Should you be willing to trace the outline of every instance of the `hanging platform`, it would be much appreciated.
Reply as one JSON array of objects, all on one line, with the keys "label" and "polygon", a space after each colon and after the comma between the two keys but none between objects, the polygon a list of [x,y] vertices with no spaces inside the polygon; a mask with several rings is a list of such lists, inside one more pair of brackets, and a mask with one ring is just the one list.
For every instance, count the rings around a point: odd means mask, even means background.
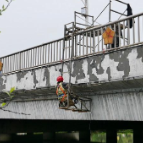
[{"label": "hanging platform", "polygon": [[91,98],[83,97],[78,97],[78,102],[73,105],[68,107],[68,106],[63,107],[59,107],[59,109],[63,109],[68,111],[69,110],[75,112],[90,112],[91,110],[91,105],[92,99]]}]

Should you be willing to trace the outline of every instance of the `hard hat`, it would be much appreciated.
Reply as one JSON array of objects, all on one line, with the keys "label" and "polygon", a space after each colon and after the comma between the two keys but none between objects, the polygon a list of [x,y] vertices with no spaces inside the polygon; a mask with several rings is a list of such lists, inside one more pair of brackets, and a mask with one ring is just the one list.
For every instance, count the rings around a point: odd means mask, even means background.
[{"label": "hard hat", "polygon": [[60,77],[57,77],[57,82],[62,82],[64,80],[62,76],[58,76]]}]

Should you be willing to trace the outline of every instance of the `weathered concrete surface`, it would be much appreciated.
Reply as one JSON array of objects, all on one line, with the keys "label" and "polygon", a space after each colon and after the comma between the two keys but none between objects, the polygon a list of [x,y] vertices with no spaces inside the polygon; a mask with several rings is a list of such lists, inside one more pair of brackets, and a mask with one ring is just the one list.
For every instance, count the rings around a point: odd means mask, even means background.
[{"label": "weathered concrete surface", "polygon": [[[122,80],[123,78],[138,77],[142,76],[143,74],[143,46],[139,46],[137,47],[131,48],[113,52],[108,54],[108,53],[104,55],[104,54],[87,57],[81,59],[75,60],[72,63],[72,82],[73,84],[86,83],[95,82],[93,83],[104,82],[108,82],[116,80]],[[61,67],[62,66],[59,62],[59,64],[48,66],[50,67],[45,67],[28,71],[19,72],[14,74],[3,76],[5,75],[0,75],[0,91],[5,90],[10,90],[11,87],[16,87],[17,90],[21,89],[32,90],[30,89],[35,89],[39,87],[47,87],[56,86],[56,78],[60,75]],[[63,81],[68,82],[69,80],[69,67],[68,69],[69,64],[67,61],[64,65],[64,73],[63,75],[65,80]]]},{"label": "weathered concrete surface", "polygon": [[92,98],[92,108],[91,112],[81,113],[69,111],[62,109],[58,109],[58,101],[56,100],[50,100],[36,101],[30,102],[32,101],[26,102],[11,102],[5,109],[17,112],[21,112],[26,113],[32,115],[26,115],[16,114],[0,110],[0,119],[32,119],[53,120],[101,120],[105,120],[103,121],[110,120],[114,120],[123,121],[121,120],[128,121],[143,121],[143,92],[130,92],[126,93],[116,93],[112,94],[110,93],[102,94],[98,94],[93,96],[89,96]]},{"label": "weathered concrete surface", "polygon": [[[5,109],[17,112],[22,112],[28,114],[30,113],[31,115],[16,114],[0,110],[0,119],[42,119],[49,120],[47,119],[60,120],[112,120],[139,121],[143,121],[143,55],[143,46],[139,46],[133,48],[116,51],[110,53],[81,58],[73,61],[72,64],[72,77],[71,79],[76,93],[82,93],[82,96],[87,96],[92,98],[92,112],[84,113],[76,113],[71,111],[67,111],[58,109],[58,101],[55,94],[56,78],[60,75],[61,67],[62,67],[61,63],[53,65],[46,67],[34,69],[33,70],[20,72],[9,75],[0,75],[0,92],[5,90],[10,90],[11,87],[16,87],[15,98],[19,100],[32,99],[37,101],[11,102]],[[67,82],[69,81],[69,64],[67,61],[64,65],[64,81]],[[4,94],[0,93],[0,99],[6,98]],[[128,92],[124,91],[120,92],[116,92],[116,89],[120,91],[124,89],[128,89]],[[45,100],[50,98],[56,98],[53,100]],[[110,91],[114,89],[114,92]]]}]

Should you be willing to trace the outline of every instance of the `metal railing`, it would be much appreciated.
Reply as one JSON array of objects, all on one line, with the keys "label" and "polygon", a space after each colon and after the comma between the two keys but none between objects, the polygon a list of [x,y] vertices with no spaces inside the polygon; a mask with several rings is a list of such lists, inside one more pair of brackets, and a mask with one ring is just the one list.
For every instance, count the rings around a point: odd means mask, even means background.
[{"label": "metal railing", "polygon": [[[74,54],[73,56],[74,58],[82,56],[86,56],[90,54],[95,54],[115,49],[129,47],[134,45],[143,44],[143,13],[139,13],[141,14],[134,15],[120,20],[96,27],[91,28],[78,32],[74,35]],[[46,65],[54,63],[59,62],[62,60],[63,54],[63,41],[64,43],[65,41],[64,60],[66,60],[70,59],[72,47],[71,48],[72,42],[72,38],[68,38],[64,41],[64,38],[37,46],[18,52],[5,56],[0,58],[0,60],[3,64],[3,69],[2,73],[6,74],[8,73],[25,70],[26,69],[32,69],[32,68]],[[113,44],[105,45],[102,36],[103,32],[105,31],[107,27],[109,27],[113,30],[115,31],[114,42]]]},{"label": "metal railing", "polygon": [[[75,46],[75,57],[80,56],[92,54],[115,49],[128,47],[131,46],[141,44],[143,44],[143,13],[139,13],[141,14],[134,15],[114,22],[111,22],[107,24],[78,33],[77,34],[75,39],[77,39],[74,41],[78,41],[76,45]],[[114,41],[113,44],[104,45],[104,41],[102,37],[103,32],[105,31],[107,27],[109,27],[113,30],[115,31]]]},{"label": "metal railing", "polygon": [[1,58],[0,59],[3,64],[3,68],[2,73],[8,73],[17,71],[21,71],[27,69],[44,65],[58,61],[60,61],[62,58],[63,40],[63,37],[62,39],[58,39],[58,40],[47,43],[45,43],[41,45],[36,46],[29,49],[24,50],[19,52],[14,53]]}]

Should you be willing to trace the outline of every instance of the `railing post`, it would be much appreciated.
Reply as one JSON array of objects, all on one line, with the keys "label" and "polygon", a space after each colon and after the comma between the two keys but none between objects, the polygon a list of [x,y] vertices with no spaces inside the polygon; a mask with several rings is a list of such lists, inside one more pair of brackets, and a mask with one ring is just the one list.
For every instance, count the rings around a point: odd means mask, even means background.
[{"label": "railing post", "polygon": [[95,31],[93,29],[93,53],[95,53]]},{"label": "railing post", "polygon": [[132,18],[133,28],[133,45],[135,42],[135,27],[134,22],[134,18]]},{"label": "railing post", "polygon": [[21,70],[21,52],[19,52],[19,70]]},{"label": "railing post", "polygon": [[138,42],[140,42],[140,17],[138,15]]}]

